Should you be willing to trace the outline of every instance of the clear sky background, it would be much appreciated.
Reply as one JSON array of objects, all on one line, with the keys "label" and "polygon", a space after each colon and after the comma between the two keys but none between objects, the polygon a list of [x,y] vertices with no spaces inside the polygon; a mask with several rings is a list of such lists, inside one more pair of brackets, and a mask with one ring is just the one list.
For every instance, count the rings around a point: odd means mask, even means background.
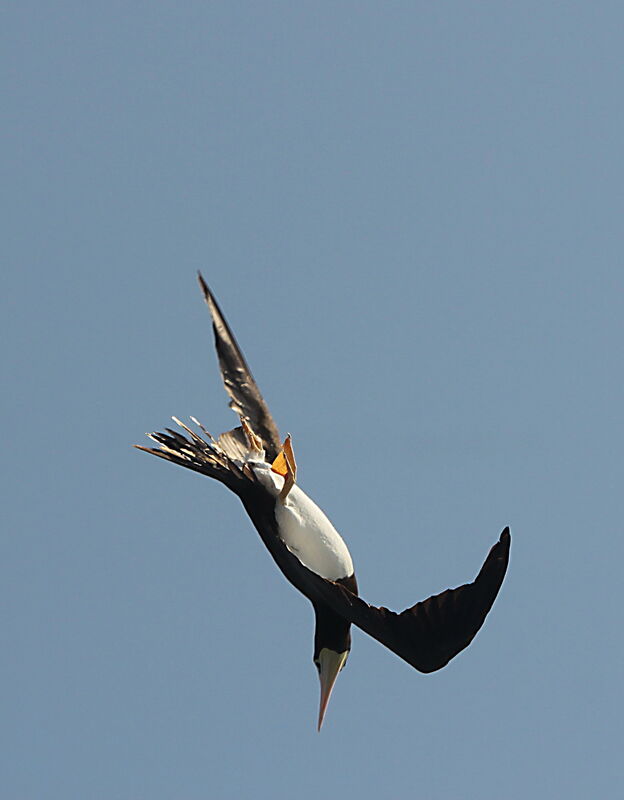
[{"label": "clear sky background", "polygon": [[[622,639],[623,266],[624,12],[617,2],[167,2],[47,3],[23,1],[4,10],[2,303],[3,394],[1,731],[2,795],[9,800],[195,800],[201,798],[423,798],[427,800],[614,797],[621,785],[623,644]],[[358,631],[320,735],[315,732],[319,685],[312,659],[312,608],[281,577],[234,496],[216,483],[130,449],[174,415],[197,415],[214,434],[233,426],[214,357],[209,317],[195,282],[200,268],[218,296],[283,432],[293,433],[301,486],[325,508],[351,548],[364,598],[397,609],[472,578],[504,525],[511,525],[513,541],[509,575],[484,627],[471,647],[439,673],[424,677]]]}]

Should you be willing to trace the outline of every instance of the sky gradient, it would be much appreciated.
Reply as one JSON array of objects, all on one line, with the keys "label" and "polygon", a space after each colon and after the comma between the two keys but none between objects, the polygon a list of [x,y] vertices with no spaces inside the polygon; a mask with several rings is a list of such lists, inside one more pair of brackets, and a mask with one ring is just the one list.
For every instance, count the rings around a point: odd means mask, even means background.
[{"label": "sky gradient", "polygon": [[[1,577],[2,626],[0,756],[6,800],[136,800],[323,797],[505,800],[612,797],[621,783],[622,707],[622,461],[623,217],[622,6],[615,3],[113,2],[92,7],[70,2],[13,4],[4,14],[3,243],[2,323],[4,456]],[[235,497],[219,484],[130,449],[171,418],[195,415],[215,434],[236,424],[219,380],[208,315],[195,282],[198,268],[213,288],[282,432],[292,432],[301,486],[324,508],[351,548],[363,597],[396,610],[472,578],[505,524],[513,536],[509,573],[491,613],[472,646],[437,674],[423,676],[356,630],[349,664],[338,679],[321,735],[317,734],[318,680],[312,661],[313,611],[277,571]]]}]

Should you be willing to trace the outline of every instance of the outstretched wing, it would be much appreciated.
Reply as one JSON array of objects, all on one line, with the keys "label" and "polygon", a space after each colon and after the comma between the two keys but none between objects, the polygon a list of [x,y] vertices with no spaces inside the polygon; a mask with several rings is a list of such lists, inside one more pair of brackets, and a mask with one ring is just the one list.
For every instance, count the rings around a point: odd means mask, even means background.
[{"label": "outstretched wing", "polygon": [[376,639],[421,672],[428,673],[442,668],[456,655],[469,645],[483,624],[495,600],[505,575],[509,559],[510,539],[509,528],[505,528],[498,541],[491,549],[477,577],[473,582],[431,597],[399,613],[369,605],[340,585],[314,576],[317,590],[332,610]]},{"label": "outstretched wing", "polygon": [[268,460],[273,461],[277,456],[281,448],[279,432],[266,403],[253,377],[239,346],[214,297],[200,273],[198,275],[200,286],[212,317],[214,336],[221,374],[225,388],[231,399],[230,406],[235,412],[246,419],[255,433],[262,438]]}]

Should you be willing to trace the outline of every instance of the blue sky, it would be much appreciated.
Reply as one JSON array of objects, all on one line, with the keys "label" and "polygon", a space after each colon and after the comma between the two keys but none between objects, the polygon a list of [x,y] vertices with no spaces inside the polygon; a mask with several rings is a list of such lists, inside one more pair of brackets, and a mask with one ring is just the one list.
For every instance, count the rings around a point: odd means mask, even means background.
[{"label": "blue sky", "polygon": [[[334,793],[363,798],[418,796],[430,800],[612,796],[621,779],[621,692],[622,410],[623,11],[617,3],[165,3],[22,3],[4,13],[3,250],[2,335],[4,448],[2,560],[2,747],[4,795],[11,800],[264,797],[309,799]],[[235,498],[221,486],[130,449],[174,415],[196,415],[215,433],[233,426],[217,372],[208,315],[195,284],[200,268],[223,306],[282,431],[292,432],[302,486],[328,513],[350,546],[364,598],[397,609],[472,578],[504,525],[511,525],[513,545],[509,575],[486,624],[471,647],[438,674],[423,676],[357,632],[349,664],[338,681],[321,735],[315,730],[319,686],[312,660],[312,609],[280,576]]]}]

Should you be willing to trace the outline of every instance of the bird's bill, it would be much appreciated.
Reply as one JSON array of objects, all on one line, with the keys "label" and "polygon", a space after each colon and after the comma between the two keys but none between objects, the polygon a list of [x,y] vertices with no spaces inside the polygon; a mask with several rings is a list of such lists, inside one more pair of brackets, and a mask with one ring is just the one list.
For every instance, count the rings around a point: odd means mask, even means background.
[{"label": "bird's bill", "polygon": [[349,651],[338,653],[327,648],[323,648],[320,652],[319,657],[320,667],[319,671],[320,683],[320,704],[317,730],[320,731],[331,694],[338,674],[345,665]]}]

